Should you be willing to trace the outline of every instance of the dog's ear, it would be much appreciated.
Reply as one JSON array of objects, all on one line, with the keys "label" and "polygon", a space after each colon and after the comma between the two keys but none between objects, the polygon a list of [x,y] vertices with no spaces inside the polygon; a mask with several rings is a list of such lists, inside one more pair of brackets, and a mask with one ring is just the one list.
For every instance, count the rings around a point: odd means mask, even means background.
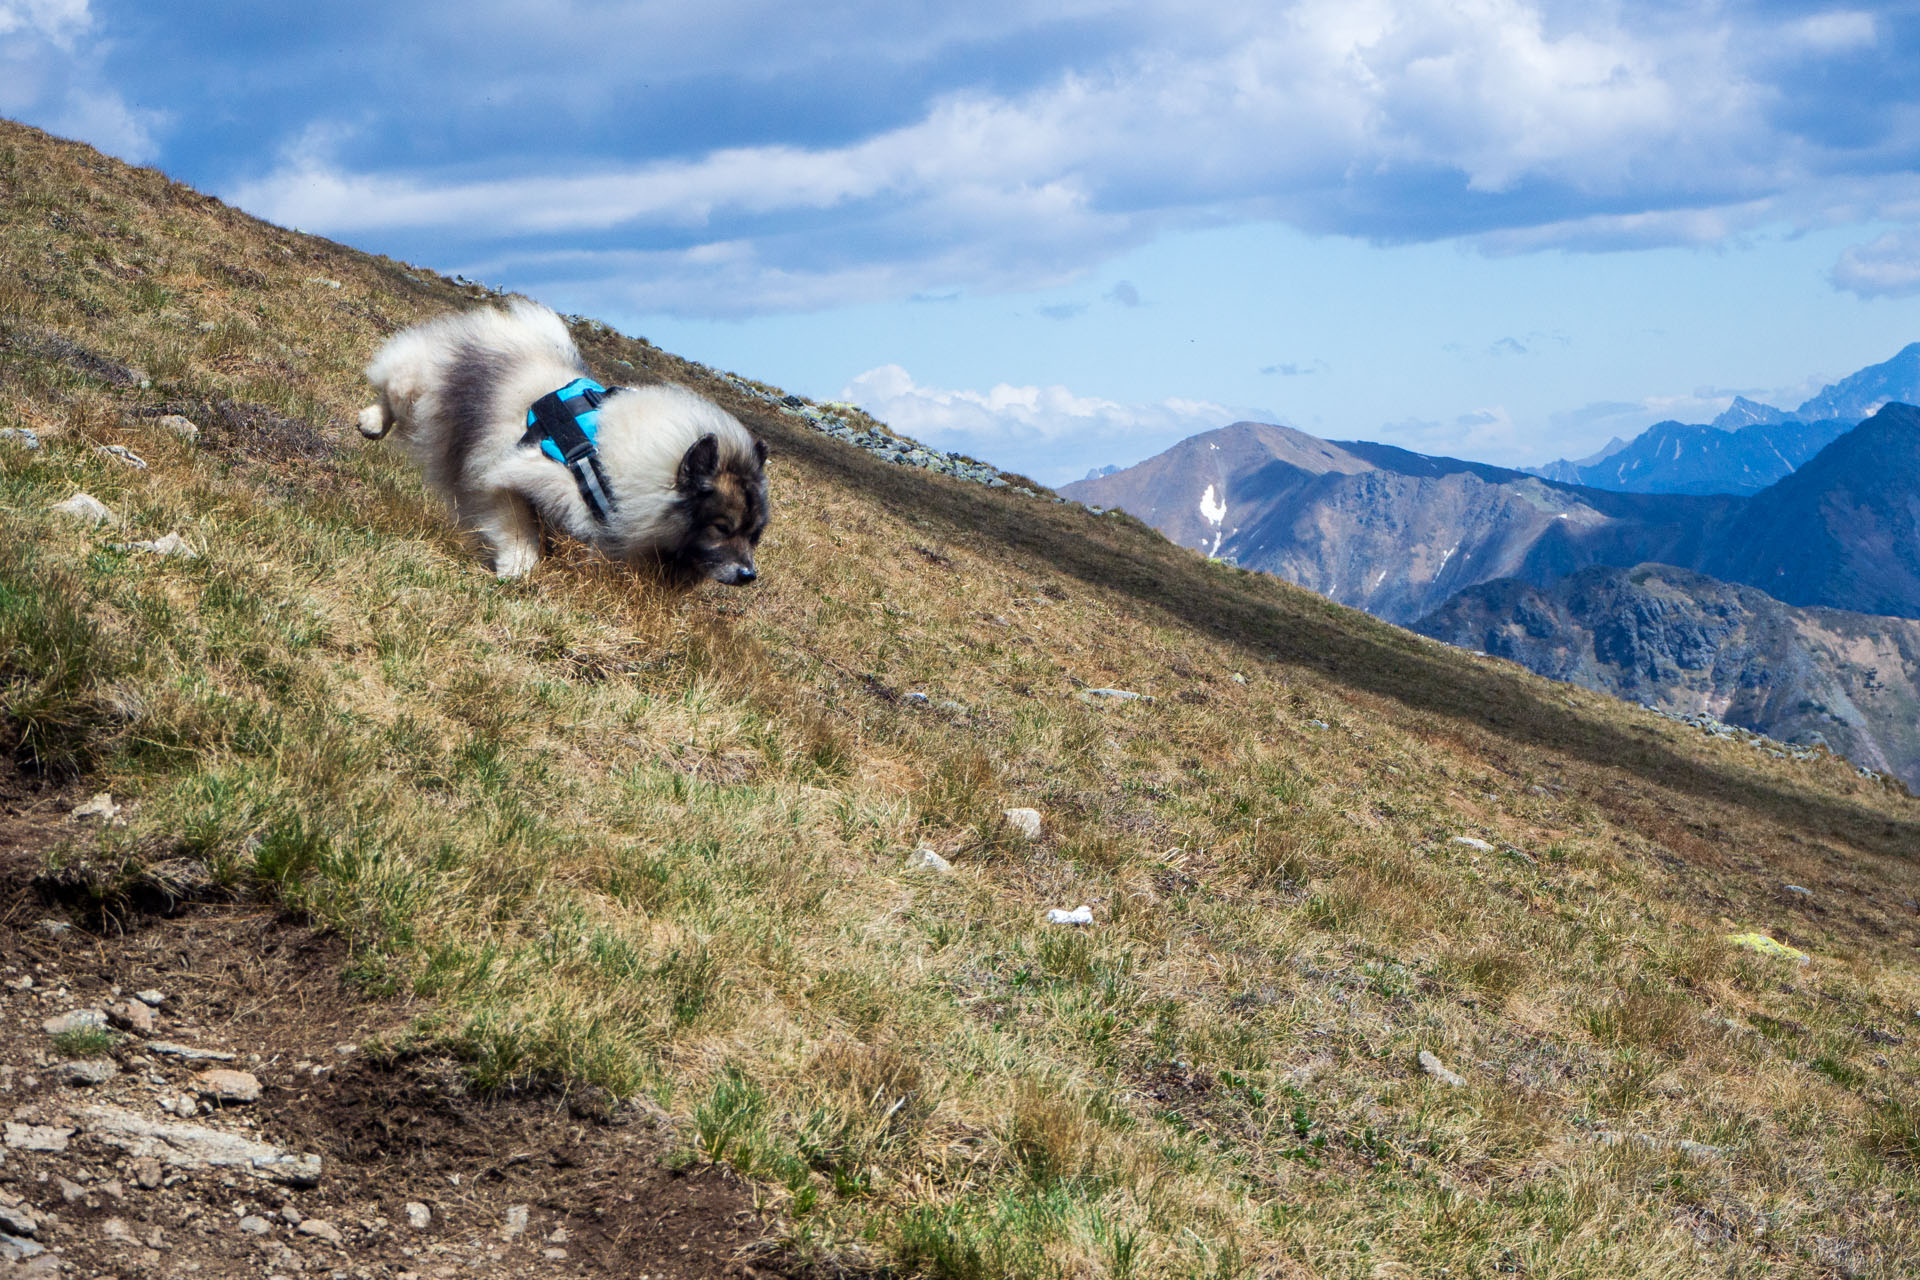
[{"label": "dog's ear", "polygon": [[708,433],[695,442],[683,456],[678,469],[676,488],[683,493],[695,493],[711,488],[713,479],[718,469],[719,453],[717,437]]},{"label": "dog's ear", "polygon": [[757,465],[764,467],[768,456],[768,447],[763,439],[754,438],[754,451]]}]

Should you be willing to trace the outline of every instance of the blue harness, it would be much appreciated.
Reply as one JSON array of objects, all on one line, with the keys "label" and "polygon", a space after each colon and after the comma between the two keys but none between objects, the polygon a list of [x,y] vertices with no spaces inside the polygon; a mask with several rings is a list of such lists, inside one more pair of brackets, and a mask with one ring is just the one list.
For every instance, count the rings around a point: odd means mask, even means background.
[{"label": "blue harness", "polygon": [[607,397],[626,388],[606,388],[590,378],[581,377],[534,402],[527,415],[528,430],[521,440],[523,446],[537,445],[545,455],[565,465],[574,477],[582,497],[595,520],[605,525],[614,504],[598,457],[597,438],[600,406]]}]

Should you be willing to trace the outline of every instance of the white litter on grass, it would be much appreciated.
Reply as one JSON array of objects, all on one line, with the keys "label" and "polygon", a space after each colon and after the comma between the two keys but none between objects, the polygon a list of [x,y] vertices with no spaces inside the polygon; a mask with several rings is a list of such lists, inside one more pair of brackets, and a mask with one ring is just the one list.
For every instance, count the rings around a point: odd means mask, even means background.
[{"label": "white litter on grass", "polygon": [[1065,909],[1055,908],[1048,910],[1047,917],[1049,924],[1086,925],[1093,923],[1093,914],[1090,906],[1084,904],[1070,911]]},{"label": "white litter on grass", "polygon": [[1082,691],[1082,699],[1086,701],[1110,701],[1125,702],[1138,700],[1152,702],[1153,698],[1149,695],[1144,695],[1134,691],[1116,688],[1090,688]]},{"label": "white litter on grass", "polygon": [[77,820],[92,818],[111,820],[121,812],[121,806],[114,802],[110,793],[96,793],[87,801],[70,809],[70,816]]},{"label": "white litter on grass", "polygon": [[197,558],[198,554],[178,532],[172,532],[157,540],[145,540],[122,544],[113,544],[116,550],[139,550],[165,557]]},{"label": "white litter on grass", "polygon": [[140,470],[148,470],[148,464],[123,445],[114,445],[96,446],[94,453],[109,457]]}]

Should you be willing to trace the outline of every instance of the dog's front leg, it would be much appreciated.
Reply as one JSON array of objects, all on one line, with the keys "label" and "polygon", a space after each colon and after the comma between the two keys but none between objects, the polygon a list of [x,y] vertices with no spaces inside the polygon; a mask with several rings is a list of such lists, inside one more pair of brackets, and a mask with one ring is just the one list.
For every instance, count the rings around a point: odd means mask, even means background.
[{"label": "dog's front leg", "polygon": [[477,513],[474,522],[475,528],[493,549],[495,575],[502,579],[517,578],[531,571],[540,562],[542,549],[540,525],[532,507],[520,496],[507,492],[499,492]]}]

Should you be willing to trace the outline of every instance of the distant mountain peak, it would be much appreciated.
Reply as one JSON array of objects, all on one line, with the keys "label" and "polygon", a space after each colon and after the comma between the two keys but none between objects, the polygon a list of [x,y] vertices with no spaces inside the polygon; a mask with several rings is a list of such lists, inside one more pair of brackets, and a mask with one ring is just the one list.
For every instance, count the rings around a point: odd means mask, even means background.
[{"label": "distant mountain peak", "polygon": [[1736,396],[1729,407],[1708,424],[1719,430],[1730,431],[1749,425],[1782,423],[1792,419],[1792,415],[1774,406],[1751,400],[1743,396]]}]

